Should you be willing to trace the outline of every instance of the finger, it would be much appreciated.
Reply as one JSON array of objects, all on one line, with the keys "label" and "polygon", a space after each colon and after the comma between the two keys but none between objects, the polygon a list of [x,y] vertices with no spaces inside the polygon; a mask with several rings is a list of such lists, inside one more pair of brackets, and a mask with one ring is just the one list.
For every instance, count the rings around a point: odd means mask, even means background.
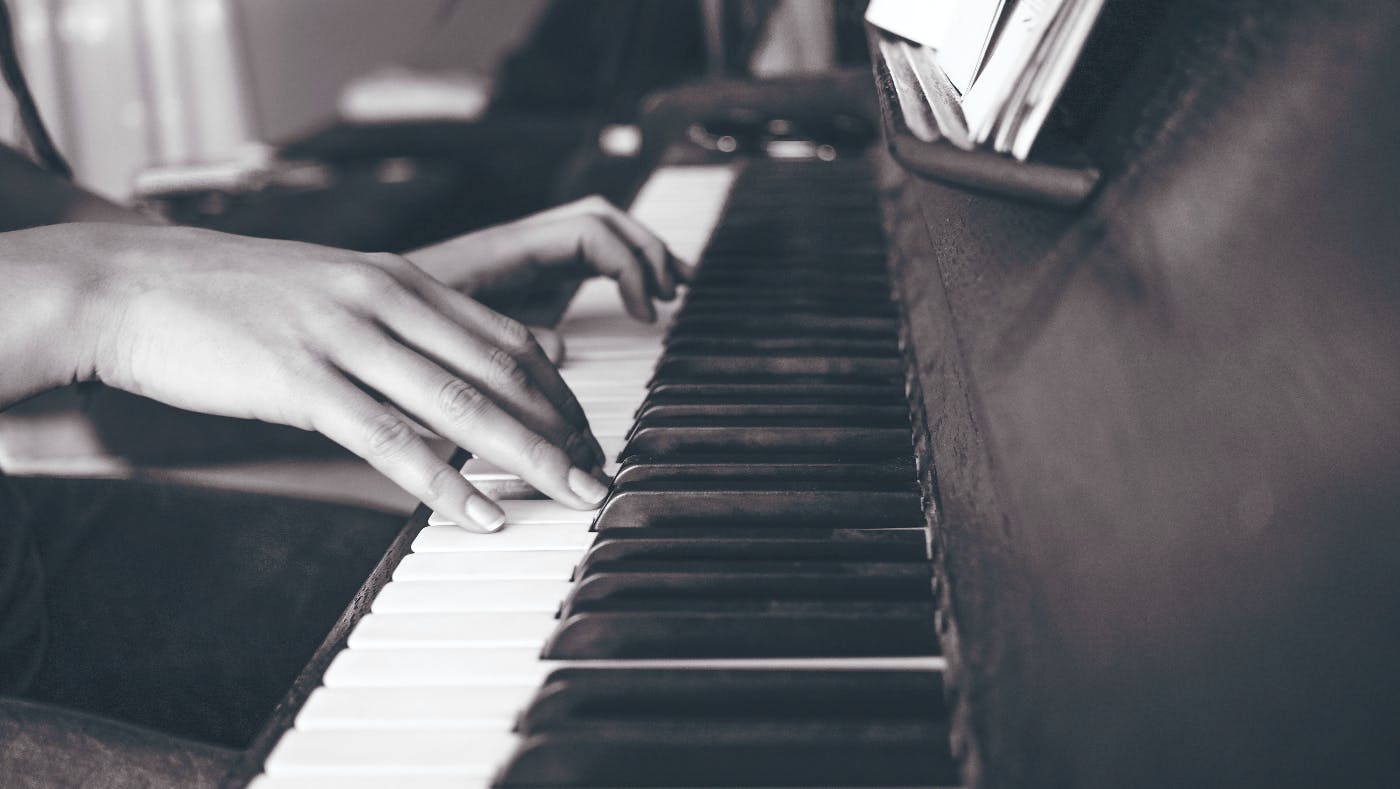
[{"label": "finger", "polygon": [[677,281],[675,276],[674,257],[665,243],[641,222],[606,201],[602,201],[604,218],[646,262],[656,287],[656,292],[664,301],[675,298]]},{"label": "finger", "polygon": [[436,455],[406,421],[368,396],[335,371],[328,371],[312,384],[315,394],[305,399],[311,410],[309,421],[311,427],[365,460],[400,487],[439,513],[468,530],[486,533],[497,531],[504,525],[505,517],[503,510]]},{"label": "finger", "polygon": [[385,336],[377,341],[363,339],[343,353],[342,370],[387,396],[395,404],[443,436],[488,461],[515,474],[546,495],[569,506],[586,510],[598,506],[607,493],[606,487],[571,459],[567,451],[524,425],[482,391],[410,349]]},{"label": "finger", "polygon": [[593,216],[603,219],[646,264],[657,295],[664,300],[671,300],[676,296],[677,273],[681,271],[679,261],[670,251],[664,241],[641,222],[603,197],[594,195],[560,207],[545,214],[556,216]]},{"label": "finger", "polygon": [[562,334],[552,329],[540,326],[528,326],[529,330],[549,361],[557,367],[565,358],[566,349]]},{"label": "finger", "polygon": [[692,283],[699,267],[697,262],[686,262],[671,252],[668,246],[667,251],[668,259],[667,264],[669,268],[678,282],[687,284]]},{"label": "finger", "polygon": [[601,274],[615,280],[627,312],[635,319],[649,323],[656,321],[656,313],[647,284],[647,269],[639,260],[637,255],[613,230],[611,225],[601,219],[594,219],[575,229],[578,251],[588,265]]},{"label": "finger", "polygon": [[[349,331],[342,344],[368,354],[376,351],[389,358],[404,352],[403,343],[470,384],[527,427],[567,451],[575,463],[591,469],[598,461],[586,422],[580,427],[573,424],[535,383],[530,373],[510,351],[481,338],[415,295],[406,293],[407,298],[386,297],[380,301],[376,315],[400,342],[395,342],[376,331]],[[337,363],[354,363],[355,355],[342,351],[334,357]]]},{"label": "finger", "polygon": [[577,399],[534,338],[524,326],[439,282],[415,266],[405,272],[420,297],[487,342],[510,353],[527,372],[537,388],[548,398],[571,425],[585,436],[595,452],[599,465],[605,464],[608,459],[590,430],[587,418]]}]

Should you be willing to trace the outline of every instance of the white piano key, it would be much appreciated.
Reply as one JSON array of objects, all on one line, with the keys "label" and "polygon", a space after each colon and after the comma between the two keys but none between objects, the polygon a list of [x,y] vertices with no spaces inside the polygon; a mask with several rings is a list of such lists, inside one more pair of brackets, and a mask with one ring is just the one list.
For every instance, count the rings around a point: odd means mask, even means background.
[{"label": "white piano key", "polygon": [[458,648],[499,648],[504,647],[539,648],[557,625],[554,612],[536,612],[372,613],[357,622],[348,639],[348,646],[352,649]]},{"label": "white piano key", "polygon": [[473,580],[452,581],[392,581],[384,586],[371,604],[371,611],[375,613],[478,612],[555,612],[571,585],[567,580]]},{"label": "white piano key", "polygon": [[596,418],[589,421],[595,437],[624,435],[630,432],[635,419],[631,416],[630,412],[622,418]]},{"label": "white piano key", "polygon": [[[362,619],[323,677],[323,683],[299,713],[297,728],[284,735],[253,789],[436,789],[487,786],[517,742],[506,733],[514,713],[525,706],[548,671],[569,664],[541,661],[539,651],[555,624],[550,612],[456,612],[372,613]],[[560,326],[568,350],[562,371],[611,457],[619,453],[661,352],[665,328],[682,300],[658,304],[658,323],[645,324],[626,317],[614,282],[595,278],[582,286]],[[566,582],[576,554],[593,543],[592,515],[562,514],[549,502],[507,503],[508,527],[496,534],[479,536],[435,518],[414,540],[413,553],[402,562],[393,584],[518,579]],[[633,214],[653,228],[679,257],[690,262],[698,257],[719,219],[738,166],[662,167],[646,182],[633,206]],[[640,668],[674,665],[696,668],[782,667],[795,661],[590,662],[597,667]],[[483,593],[489,587],[475,585],[391,594],[416,605],[460,605],[440,602]],[[463,470],[465,477],[485,484],[517,481],[518,476],[474,458]],[[791,668],[830,666],[833,661],[805,661]],[[557,604],[565,592],[556,589],[546,594]],[[542,586],[536,603],[545,604]]]},{"label": "white piano key", "polygon": [[509,686],[539,683],[552,667],[539,659],[540,647],[532,648],[343,650],[333,659],[324,676],[326,687],[438,687]]},{"label": "white piano key", "polygon": [[449,775],[469,777],[490,777],[499,762],[515,746],[516,738],[507,732],[488,732],[452,730],[442,731],[402,729],[339,731],[303,731],[293,728],[276,746],[267,761],[266,771],[270,776],[313,775]]},{"label": "white piano key", "polygon": [[568,578],[584,554],[580,551],[527,551],[514,554],[459,553],[415,553],[405,556],[393,572],[393,579],[397,581],[488,579],[526,579],[555,580]]},{"label": "white piano key", "polygon": [[[503,500],[498,503],[507,515],[503,531],[509,531],[511,527],[547,524],[573,524],[581,526],[591,525],[597,514],[597,510],[576,510],[551,500]],[[449,525],[453,522],[435,513],[429,518],[429,525]],[[494,537],[494,534],[481,536]]]},{"label": "white piano key", "polygon": [[653,368],[638,369],[636,365],[626,365],[609,363],[612,369],[602,369],[593,367],[562,370],[561,377],[581,398],[585,392],[590,394],[602,391],[627,391],[638,397],[652,377]]},{"label": "white piano key", "polygon": [[304,731],[391,728],[442,729],[461,728],[474,729],[494,727],[498,731],[509,731],[516,716],[530,701],[538,689],[532,685],[462,688],[382,688],[319,688],[311,694],[296,718],[295,727]]},{"label": "white piano key", "polygon": [[579,341],[570,346],[570,360],[560,369],[569,369],[577,365],[600,361],[626,361],[652,369],[660,357],[660,349],[654,340],[643,342],[631,342],[618,337],[614,343],[607,338],[596,338],[590,342]]},{"label": "white piano key", "polygon": [[842,658],[745,658],[723,659],[550,661],[540,659],[540,649],[501,648],[497,649],[436,649],[344,650],[334,658],[324,677],[326,687],[459,687],[516,685],[542,681],[552,670],[578,666],[599,669],[635,670],[665,668],[725,671],[756,670],[794,671],[813,670],[869,670],[939,672],[946,670],[946,660],[940,656]]},{"label": "white piano key", "polygon": [[497,533],[483,535],[467,531],[454,525],[430,525],[421,530],[411,545],[414,552],[510,552],[540,550],[584,550],[593,542],[594,534],[585,527],[577,524],[535,524],[522,526],[508,527]]},{"label": "white piano key", "polygon": [[634,391],[623,388],[615,388],[608,384],[602,384],[582,386],[575,383],[569,385],[580,403],[585,409],[586,414],[590,413],[589,408],[615,408],[622,407],[635,408],[644,398],[644,393],[639,390]]},{"label": "white piano key", "polygon": [[387,786],[396,789],[469,789],[489,787],[489,776],[483,776],[479,780],[460,776],[402,775],[348,776],[304,775],[275,777],[263,774],[250,783],[248,789],[383,789]]},{"label": "white piano key", "polygon": [[499,503],[507,515],[506,525],[548,524],[555,523],[574,523],[584,525],[590,525],[597,516],[597,510],[576,510],[556,502],[545,500],[526,500],[524,501],[504,501]]}]

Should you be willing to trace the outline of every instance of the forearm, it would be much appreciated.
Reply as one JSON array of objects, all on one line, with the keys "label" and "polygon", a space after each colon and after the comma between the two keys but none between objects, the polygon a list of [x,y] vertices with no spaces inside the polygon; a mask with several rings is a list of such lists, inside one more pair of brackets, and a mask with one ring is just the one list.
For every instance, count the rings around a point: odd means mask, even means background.
[{"label": "forearm", "polygon": [[125,224],[158,224],[157,220],[134,210],[114,204],[34,164],[21,154],[4,146],[0,146],[0,232],[67,222],[103,222]]}]

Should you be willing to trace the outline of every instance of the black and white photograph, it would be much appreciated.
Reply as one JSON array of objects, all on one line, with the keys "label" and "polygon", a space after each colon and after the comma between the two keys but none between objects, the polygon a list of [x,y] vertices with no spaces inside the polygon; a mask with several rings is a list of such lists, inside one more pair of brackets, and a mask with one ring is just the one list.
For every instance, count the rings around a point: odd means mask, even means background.
[{"label": "black and white photograph", "polygon": [[1392,0],[0,0],[0,789],[1299,789],[1400,787],[1400,4]]}]

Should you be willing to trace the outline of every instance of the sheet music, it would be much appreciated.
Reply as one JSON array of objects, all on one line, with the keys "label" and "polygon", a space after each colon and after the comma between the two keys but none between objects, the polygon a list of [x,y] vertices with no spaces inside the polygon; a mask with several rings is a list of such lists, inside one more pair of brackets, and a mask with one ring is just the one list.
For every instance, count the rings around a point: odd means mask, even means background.
[{"label": "sheet music", "polygon": [[955,0],[871,0],[864,17],[868,23],[901,37],[937,50],[942,48],[949,31],[952,18],[958,4]]},{"label": "sheet music", "polygon": [[960,148],[971,151],[975,146],[969,134],[960,106],[958,93],[937,62],[933,50],[900,41],[899,47],[923,92],[939,131],[944,138]]},{"label": "sheet music", "polygon": [[1005,0],[964,0],[956,4],[956,9],[950,21],[947,35],[938,51],[939,62],[952,85],[962,94],[966,94],[971,88],[985,57],[998,21],[1005,5]]},{"label": "sheet music", "polygon": [[1041,70],[1031,87],[1025,109],[1025,114],[1014,129],[1014,137],[1008,149],[1017,159],[1026,159],[1045,120],[1069,77],[1103,7],[1104,0],[1078,0],[1071,15],[1052,42],[1054,47],[1048,62]]},{"label": "sheet music", "polygon": [[1025,71],[1063,5],[1065,0],[1018,0],[1000,35],[983,71],[970,89],[964,94],[962,108],[972,137],[979,143],[985,143],[991,136],[997,121],[1014,91],[1019,78]]}]

